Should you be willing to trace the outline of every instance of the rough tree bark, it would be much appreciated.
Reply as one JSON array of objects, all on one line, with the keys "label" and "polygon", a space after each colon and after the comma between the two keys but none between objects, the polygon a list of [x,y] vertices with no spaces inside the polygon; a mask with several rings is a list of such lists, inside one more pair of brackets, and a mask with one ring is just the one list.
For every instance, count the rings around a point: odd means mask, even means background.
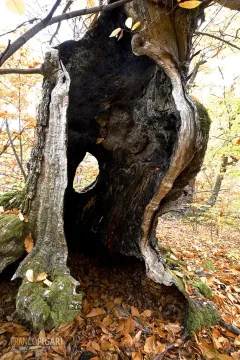
[{"label": "rough tree bark", "polygon": [[[24,278],[17,297],[17,311],[21,317],[31,322],[35,329],[55,326],[74,317],[81,305],[81,294],[75,294],[76,281],[72,279],[66,266],[67,246],[79,251],[106,250],[111,254],[118,253],[139,258],[145,262],[147,275],[156,282],[167,286],[176,285],[185,296],[188,304],[187,331],[199,329],[203,325],[211,325],[219,320],[218,312],[212,303],[205,298],[212,295],[204,284],[185,278],[195,286],[194,297],[190,298],[185,289],[184,281],[176,276],[156,241],[155,230],[161,209],[180,195],[182,190],[200,169],[208,140],[209,120],[205,109],[186,94],[185,85],[192,36],[195,29],[200,9],[189,10],[181,9],[167,0],[150,2],[139,0],[102,15],[95,26],[78,42],[71,41],[61,44],[58,50],[48,54],[45,64],[45,78],[43,88],[43,98],[39,112],[37,130],[37,142],[32,154],[31,167],[22,208],[23,213],[29,215],[30,228],[36,244],[33,250],[21,264],[15,275]],[[73,191],[73,181],[76,169],[88,151],[98,159],[100,172],[97,181],[80,193]],[[137,35],[125,30],[122,40],[108,37],[116,27],[123,27],[127,16],[142,22],[142,29]],[[46,272],[53,283],[47,290],[43,282],[31,283],[25,276],[27,269],[32,269],[35,277],[42,272]],[[146,20],[149,24],[144,31]]]}]

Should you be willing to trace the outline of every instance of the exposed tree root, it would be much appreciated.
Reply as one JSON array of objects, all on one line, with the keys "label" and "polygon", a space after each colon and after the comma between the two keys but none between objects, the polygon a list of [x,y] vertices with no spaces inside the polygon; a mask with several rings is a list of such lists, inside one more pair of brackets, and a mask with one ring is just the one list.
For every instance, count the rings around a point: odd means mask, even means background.
[{"label": "exposed tree root", "polygon": [[[13,278],[20,276],[24,279],[18,291],[16,303],[16,312],[22,319],[32,324],[34,330],[38,331],[43,328],[50,329],[53,327],[57,327],[61,324],[72,320],[78,314],[81,309],[82,303],[82,294],[76,294],[76,288],[79,284],[70,274],[69,270],[56,249],[49,249],[45,250],[34,251],[27,256],[21,264]],[[35,282],[29,281],[25,275],[28,269],[32,269],[35,281],[38,275],[44,272],[47,274],[47,278],[52,282],[47,286],[43,281]]]},{"label": "exposed tree root", "polygon": [[233,334],[237,335],[238,337],[240,334],[240,329],[232,325],[227,323],[222,319],[221,319],[219,323],[219,325],[225,328],[225,329]]}]

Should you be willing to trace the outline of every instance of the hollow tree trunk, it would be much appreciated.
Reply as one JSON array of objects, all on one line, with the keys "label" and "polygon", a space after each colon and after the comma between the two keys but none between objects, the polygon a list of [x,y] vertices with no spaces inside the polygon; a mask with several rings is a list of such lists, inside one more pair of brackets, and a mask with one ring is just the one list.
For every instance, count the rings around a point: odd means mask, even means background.
[{"label": "hollow tree trunk", "polygon": [[[84,251],[107,249],[110,254],[117,253],[140,258],[145,262],[147,275],[156,282],[169,286],[176,285],[188,300],[188,331],[195,330],[203,324],[210,325],[218,320],[218,314],[212,303],[205,300],[209,293],[202,284],[196,286],[195,298],[190,298],[185,290],[185,284],[170,268],[157,244],[155,230],[162,207],[179,196],[183,188],[199,171],[205,151],[208,137],[209,121],[206,111],[186,94],[184,81],[192,36],[199,10],[190,11],[178,8],[169,12],[168,1],[152,3],[140,1],[102,15],[95,26],[78,42],[70,41],[59,45],[59,57],[62,63],[60,68],[56,53],[51,55],[55,60],[47,59],[45,66],[47,75],[45,82],[37,129],[37,142],[32,155],[31,166],[23,208],[24,213],[29,213],[30,227],[36,244],[33,250],[19,267],[16,276],[25,277],[18,294],[17,310],[20,315],[33,323],[35,328],[50,327],[69,320],[78,310],[81,303],[81,296],[74,293],[76,282],[70,277],[66,264],[67,250],[65,236],[69,247]],[[77,167],[84,157],[88,151],[98,159],[100,172],[97,181],[80,193],[73,191],[73,179]],[[122,27],[129,14],[135,20],[155,22],[154,26],[148,26],[146,30],[135,35],[125,31],[122,40],[108,37],[115,28]],[[53,283],[47,292],[42,283],[31,283],[25,278],[26,269],[34,270],[34,276],[46,271]],[[30,286],[31,295],[26,297]],[[65,287],[65,292],[61,291],[61,286]]]},{"label": "hollow tree trunk", "polygon": [[[29,214],[30,229],[36,243],[33,249],[18,267],[14,277],[23,276],[23,281],[18,293],[16,308],[19,315],[32,324],[34,329],[57,327],[62,323],[73,319],[81,308],[82,295],[75,292],[78,282],[70,276],[69,270],[66,265],[67,259],[67,246],[65,238],[63,213],[64,207],[64,196],[67,185],[67,118],[68,96],[70,81],[69,75],[59,63],[58,52],[54,50],[46,55],[45,70],[48,76],[43,85],[43,98],[39,110],[37,129],[37,141],[32,153],[30,165],[30,172],[26,188],[26,194],[22,206],[23,212]],[[43,282],[46,277],[50,282],[45,284],[50,287],[47,289]],[[41,281],[37,281],[39,274]]]}]

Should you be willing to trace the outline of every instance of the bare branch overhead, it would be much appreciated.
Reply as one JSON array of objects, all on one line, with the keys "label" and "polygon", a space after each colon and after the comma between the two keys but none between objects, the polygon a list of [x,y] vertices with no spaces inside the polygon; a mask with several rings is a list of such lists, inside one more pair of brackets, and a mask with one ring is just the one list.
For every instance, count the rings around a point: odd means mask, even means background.
[{"label": "bare branch overhead", "polygon": [[[53,40],[56,36],[58,33],[61,26],[61,22],[59,22],[57,27],[49,42],[50,46],[52,44]],[[62,12],[62,14],[66,13],[68,9],[69,9],[73,2],[73,0],[69,0],[65,6]]]},{"label": "bare branch overhead", "polygon": [[240,11],[240,0],[216,0],[217,3],[232,10],[235,10]]},{"label": "bare branch overhead", "polygon": [[240,50],[240,47],[239,47],[231,42],[224,39],[223,38],[212,34],[199,31],[196,31],[195,34],[198,35],[207,36],[223,42],[230,46],[239,50]]},{"label": "bare branch overhead", "polygon": [[27,26],[26,25],[34,23],[36,21],[41,20],[38,18],[35,18],[25,21],[17,26],[15,29],[8,31],[2,34],[0,34],[0,38],[1,37],[14,32],[23,26]]},{"label": "bare branch overhead", "polygon": [[109,11],[132,1],[133,0],[120,0],[116,2],[111,4],[103,5],[91,8],[83,9],[62,14],[52,18],[53,13],[60,4],[61,0],[57,0],[55,4],[45,19],[44,19],[38,23],[13,42],[4,53],[0,60],[0,66],[2,66],[11,55],[12,55],[28,41],[32,38],[38,33],[46,27],[53,24],[76,17],[88,14],[92,14],[103,11]]},{"label": "bare branch overhead", "polygon": [[34,36],[40,31],[47,26],[57,8],[60,4],[62,0],[56,0],[56,1],[52,8],[46,17],[37,24],[30,29],[21,36],[11,44],[8,47],[1,55],[0,58],[0,66],[2,66],[5,61],[14,53],[20,48],[30,39]]}]

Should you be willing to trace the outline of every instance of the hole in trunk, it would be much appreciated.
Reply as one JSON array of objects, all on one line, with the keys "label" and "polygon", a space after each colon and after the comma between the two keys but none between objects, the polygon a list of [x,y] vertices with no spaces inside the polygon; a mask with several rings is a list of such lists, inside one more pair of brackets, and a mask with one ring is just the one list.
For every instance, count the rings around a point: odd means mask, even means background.
[{"label": "hole in trunk", "polygon": [[99,172],[99,167],[97,159],[91,154],[87,152],[84,158],[77,168],[75,174],[73,185],[74,190],[78,192],[84,192],[88,191],[94,187],[97,181],[97,179]]}]

